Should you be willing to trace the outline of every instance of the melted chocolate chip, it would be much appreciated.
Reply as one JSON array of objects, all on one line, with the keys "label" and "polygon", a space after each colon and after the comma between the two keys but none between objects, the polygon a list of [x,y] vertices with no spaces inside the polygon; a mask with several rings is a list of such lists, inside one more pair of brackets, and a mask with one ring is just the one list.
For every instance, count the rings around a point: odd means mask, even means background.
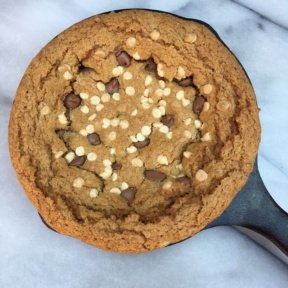
[{"label": "melted chocolate chip", "polygon": [[90,143],[90,144],[94,145],[98,145],[101,144],[101,140],[99,135],[96,133],[91,133],[93,134],[89,134],[87,137],[87,138]]},{"label": "melted chocolate chip", "polygon": [[57,130],[55,131],[61,140],[63,140],[63,137],[65,133],[65,130],[61,129],[59,130]]},{"label": "melted chocolate chip", "polygon": [[184,176],[177,178],[177,181],[183,183],[187,185],[191,185],[190,178],[187,176]]},{"label": "melted chocolate chip", "polygon": [[86,160],[86,156],[78,156],[74,158],[69,164],[69,166],[73,166],[78,167],[82,166],[85,162]]},{"label": "melted chocolate chip", "polygon": [[167,115],[163,115],[161,119],[161,122],[165,125],[169,127],[173,126],[174,124],[174,116],[170,114],[165,114]]},{"label": "melted chocolate chip", "polygon": [[122,164],[118,162],[115,161],[112,165],[113,166],[111,166],[113,170],[120,170],[122,168]]},{"label": "melted chocolate chip", "polygon": [[133,143],[134,146],[139,149],[143,148],[149,145],[150,141],[150,140],[151,139],[147,138],[145,140]]},{"label": "melted chocolate chip", "polygon": [[110,80],[106,85],[106,89],[108,92],[108,93],[112,95],[113,94],[117,92],[118,92],[119,88],[119,83],[117,79],[114,78]]},{"label": "melted chocolate chip", "polygon": [[130,187],[122,191],[120,195],[127,200],[129,204],[134,200],[135,196],[135,195],[137,191],[135,188],[130,188]]},{"label": "melted chocolate chip", "polygon": [[64,96],[62,96],[62,100],[64,105],[67,109],[73,109],[77,107],[81,104],[81,98],[78,96],[72,93],[70,93]]},{"label": "melted chocolate chip", "polygon": [[157,71],[157,64],[155,63],[153,59],[150,59],[147,64],[146,63],[145,70],[146,70],[150,72]]},{"label": "melted chocolate chip", "polygon": [[178,82],[179,85],[183,87],[187,87],[193,84],[192,77],[188,77],[179,81]]},{"label": "melted chocolate chip", "polygon": [[130,66],[131,62],[131,58],[129,54],[126,52],[122,50],[116,50],[115,53],[116,59],[119,65],[122,66],[126,67]]},{"label": "melted chocolate chip", "polygon": [[146,178],[150,180],[155,182],[159,182],[163,181],[166,177],[167,176],[163,173],[158,171],[152,170],[146,170],[145,172]]},{"label": "melted chocolate chip", "polygon": [[197,96],[194,101],[193,106],[193,111],[198,114],[199,113],[202,111],[204,104],[206,101],[206,99],[202,96]]}]

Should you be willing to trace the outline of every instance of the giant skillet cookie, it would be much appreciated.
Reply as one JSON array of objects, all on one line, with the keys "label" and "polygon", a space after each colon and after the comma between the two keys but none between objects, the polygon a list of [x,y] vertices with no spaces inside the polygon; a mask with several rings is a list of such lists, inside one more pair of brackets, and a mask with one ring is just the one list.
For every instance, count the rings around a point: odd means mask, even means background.
[{"label": "giant skillet cookie", "polygon": [[9,143],[12,162],[20,182],[30,200],[47,223],[58,232],[75,237],[87,243],[106,250],[129,253],[146,252],[184,239],[196,233],[222,213],[245,183],[252,170],[260,139],[260,127],[256,102],[252,86],[240,65],[228,49],[203,25],[166,14],[139,10],[130,10],[122,12],[106,14],[92,17],[74,25],[56,37],[32,60],[19,86],[11,114],[9,129]]}]

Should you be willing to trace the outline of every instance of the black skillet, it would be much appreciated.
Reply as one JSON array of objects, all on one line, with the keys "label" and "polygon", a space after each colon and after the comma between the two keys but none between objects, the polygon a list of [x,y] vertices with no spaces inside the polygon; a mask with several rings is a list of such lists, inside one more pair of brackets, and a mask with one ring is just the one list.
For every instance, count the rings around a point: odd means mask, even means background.
[{"label": "black skillet", "polygon": [[[282,252],[288,256],[288,214],[282,209],[277,204],[270,195],[265,186],[260,176],[256,159],[253,170],[249,177],[247,182],[233,200],[227,209],[217,218],[212,222],[206,226],[203,230],[219,226],[233,226],[235,225],[245,227],[263,235],[277,246]],[[155,12],[166,13],[179,18],[199,23],[207,27],[235,57],[241,66],[251,84],[251,82],[246,72],[240,62],[227,46],[221,39],[215,30],[208,24],[202,21],[195,19],[185,18],[174,14],[161,11],[146,9],[140,9]],[[39,214],[44,224],[50,229],[57,232],[47,224]],[[115,13],[130,9],[126,9],[122,10],[116,10]],[[110,11],[102,14],[110,13]]]}]

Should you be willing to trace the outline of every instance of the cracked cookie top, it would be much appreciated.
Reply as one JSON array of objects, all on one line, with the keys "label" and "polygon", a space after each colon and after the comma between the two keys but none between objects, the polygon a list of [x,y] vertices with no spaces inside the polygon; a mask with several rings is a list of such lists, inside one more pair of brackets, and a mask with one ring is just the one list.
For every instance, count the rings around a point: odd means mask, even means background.
[{"label": "cracked cookie top", "polygon": [[47,223],[56,230],[106,250],[131,253],[145,252],[182,240],[196,233],[221,214],[244,184],[252,169],[260,137],[260,128],[254,92],[239,63],[217,38],[204,26],[198,23],[162,13],[129,10],[92,17],[76,24],[59,35],[40,51],[30,64],[19,86],[11,114],[9,130],[9,142],[12,162],[25,192]]}]

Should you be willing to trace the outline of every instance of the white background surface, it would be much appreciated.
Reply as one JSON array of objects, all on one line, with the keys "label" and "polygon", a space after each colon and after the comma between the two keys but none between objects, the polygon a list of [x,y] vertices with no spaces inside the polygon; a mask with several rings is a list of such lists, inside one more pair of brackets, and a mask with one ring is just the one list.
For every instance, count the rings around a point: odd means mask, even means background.
[{"label": "white background surface", "polygon": [[19,82],[29,62],[46,43],[60,32],[74,23],[92,15],[114,9],[129,8],[147,8],[163,10],[187,17],[209,22],[242,63],[250,77],[254,87],[261,110],[262,140],[259,155],[259,164],[262,177],[270,193],[283,209],[288,210],[288,158],[286,150],[288,139],[288,38],[287,21],[288,1],[248,1],[230,1],[226,0],[206,1],[169,0],[147,1],[67,1],[0,0],[0,131],[2,136],[0,142],[0,287],[154,287],[288,287],[288,266],[235,229],[227,227],[219,227],[204,231],[184,242],[170,247],[140,255],[125,255],[105,252],[82,243],[75,239],[53,233],[43,225],[19,184],[10,163],[7,140],[7,129],[12,102]]}]

